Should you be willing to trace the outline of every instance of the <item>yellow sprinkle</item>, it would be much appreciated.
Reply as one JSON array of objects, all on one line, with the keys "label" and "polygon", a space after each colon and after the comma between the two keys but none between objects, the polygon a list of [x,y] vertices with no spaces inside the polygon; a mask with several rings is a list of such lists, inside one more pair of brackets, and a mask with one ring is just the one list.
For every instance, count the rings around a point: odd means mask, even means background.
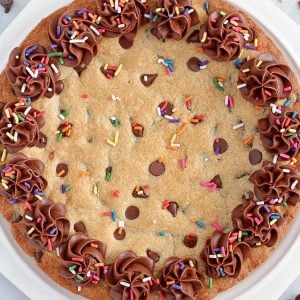
[{"label": "yellow sprinkle", "polygon": [[283,128],[279,130],[281,131],[279,132],[284,133],[285,131],[285,129]]},{"label": "yellow sprinkle", "polygon": [[10,113],[8,109],[5,109],[5,113],[7,118],[10,118]]},{"label": "yellow sprinkle", "polygon": [[204,32],[201,40],[201,43],[204,43],[206,41],[207,37],[207,32]]},{"label": "yellow sprinkle", "polygon": [[248,67],[247,69],[243,69],[242,72],[245,73],[250,72],[250,69]]},{"label": "yellow sprinkle", "polygon": [[172,150],[177,150],[178,148],[174,146],[170,146],[170,145],[166,147],[167,149]]},{"label": "yellow sprinkle", "polygon": [[220,15],[225,16],[227,14],[223,11],[220,11]]},{"label": "yellow sprinkle", "polygon": [[61,170],[60,172],[56,174],[59,178],[60,177],[65,174],[65,170]]},{"label": "yellow sprinkle", "polygon": [[242,235],[242,231],[239,231],[238,234],[238,238],[241,239]]},{"label": "yellow sprinkle", "polygon": [[3,149],[1,157],[1,162],[4,162],[6,158],[7,152],[7,150],[5,149]]},{"label": "yellow sprinkle", "polygon": [[114,143],[117,144],[119,140],[119,131],[116,131],[115,136]]},{"label": "yellow sprinkle", "polygon": [[238,26],[239,25],[238,22],[231,20],[230,23],[235,26]]},{"label": "yellow sprinkle", "polygon": [[177,131],[177,136],[181,136],[186,130],[188,127],[188,123],[183,123],[183,124],[179,131]]},{"label": "yellow sprinkle", "polygon": [[112,0],[110,0],[110,3],[111,7],[114,7],[114,1]]},{"label": "yellow sprinkle", "polygon": [[240,53],[238,58],[241,58],[244,52],[244,49],[242,49]]},{"label": "yellow sprinkle", "polygon": [[263,62],[261,61],[263,60],[259,60],[256,66],[259,68]]},{"label": "yellow sprinkle", "polygon": [[247,56],[247,61],[251,60],[250,59],[250,55]]},{"label": "yellow sprinkle", "polygon": [[192,260],[189,260],[189,263],[190,267],[194,268],[194,264]]},{"label": "yellow sprinkle", "polygon": [[179,15],[180,14],[179,7],[176,6],[175,9],[176,15]]},{"label": "yellow sprinkle", "polygon": [[5,190],[8,190],[9,186],[8,188],[8,185],[3,182],[2,181],[2,185]]},{"label": "yellow sprinkle", "polygon": [[289,132],[292,133],[296,133],[296,130],[294,129],[289,129]]},{"label": "yellow sprinkle", "polygon": [[107,138],[107,143],[112,146],[115,147],[116,147],[116,144],[110,140],[108,139]]},{"label": "yellow sprinkle", "polygon": [[61,132],[58,130],[53,133],[56,135],[60,133]]},{"label": "yellow sprinkle", "polygon": [[94,195],[97,195],[98,193],[98,189],[97,185],[94,185],[93,190]]},{"label": "yellow sprinkle", "polygon": [[11,114],[13,115],[14,120],[15,124],[18,124],[19,122],[18,115],[17,117],[16,113]]},{"label": "yellow sprinkle", "polygon": [[8,180],[2,179],[1,178],[1,182],[7,184],[8,184]]},{"label": "yellow sprinkle", "polygon": [[35,197],[36,198],[41,201],[43,200],[43,196],[42,198],[41,196],[36,194]]},{"label": "yellow sprinkle", "polygon": [[270,221],[270,225],[272,225],[276,223],[277,221],[277,219],[272,219],[274,220]]},{"label": "yellow sprinkle", "polygon": [[173,144],[175,141],[177,136],[176,132],[175,135],[174,133],[171,139],[170,144]]},{"label": "yellow sprinkle", "polygon": [[254,46],[257,47],[258,45],[258,39],[256,37],[254,41]]},{"label": "yellow sprinkle", "polygon": [[33,234],[34,229],[35,230],[33,226],[31,229],[27,231],[27,233],[29,236],[32,232]]},{"label": "yellow sprinkle", "polygon": [[121,71],[123,66],[124,65],[120,64],[117,69],[115,73],[114,72],[114,76],[117,76]]},{"label": "yellow sprinkle", "polygon": [[14,140],[14,137],[8,132],[6,132],[6,134],[9,138],[10,140]]},{"label": "yellow sprinkle", "polygon": [[108,64],[105,64],[104,66],[104,70],[107,70],[108,66]]}]

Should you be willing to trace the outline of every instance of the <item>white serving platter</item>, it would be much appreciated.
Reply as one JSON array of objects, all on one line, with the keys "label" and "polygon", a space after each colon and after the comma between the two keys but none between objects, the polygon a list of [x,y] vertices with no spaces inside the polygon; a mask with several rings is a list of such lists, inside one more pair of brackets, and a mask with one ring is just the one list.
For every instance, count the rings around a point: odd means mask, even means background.
[{"label": "white serving platter", "polygon": [[[300,246],[300,215],[298,215],[284,239],[267,261],[253,272],[244,280],[236,286],[217,296],[215,300],[254,300],[277,300],[279,297],[300,273],[300,260],[299,256]],[[58,300],[81,299],[81,297],[72,294],[55,283],[45,275],[36,265],[33,259],[24,254],[12,236],[10,230],[8,222],[0,215],[0,272],[15,285],[28,297],[33,300],[41,298],[45,300],[53,299]],[[252,16],[280,45],[295,73],[300,79],[300,27],[283,13],[270,0],[229,0],[234,4]],[[38,23],[42,19],[57,9],[71,2],[71,0],[62,0],[58,1],[48,0],[30,0],[24,9],[6,29],[0,36],[0,72],[4,69],[11,49],[19,44]],[[1,300],[7,298],[0,291]]]}]

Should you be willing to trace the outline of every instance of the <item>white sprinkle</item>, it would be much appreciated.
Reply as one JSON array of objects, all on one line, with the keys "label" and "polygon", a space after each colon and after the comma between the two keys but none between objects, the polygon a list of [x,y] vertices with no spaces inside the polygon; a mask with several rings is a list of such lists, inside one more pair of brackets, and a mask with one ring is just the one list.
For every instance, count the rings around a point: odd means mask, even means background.
[{"label": "white sprinkle", "polygon": [[28,106],[24,112],[25,117],[31,110],[33,108],[30,106]]},{"label": "white sprinkle", "polygon": [[200,66],[199,69],[202,70],[206,69],[207,67],[207,65],[203,65],[205,66]]},{"label": "white sprinkle", "polygon": [[60,249],[59,245],[56,249],[56,254],[59,258],[60,254]]},{"label": "white sprinkle", "polygon": [[283,171],[282,169],[283,173],[290,173],[290,170],[288,169],[283,169]]},{"label": "white sprinkle", "polygon": [[216,256],[220,258],[221,258],[225,257],[221,254],[217,254]]},{"label": "white sprinkle", "polygon": [[113,101],[120,100],[121,100],[121,98],[117,96],[113,95],[112,94],[112,99]]},{"label": "white sprinkle", "polygon": [[182,144],[172,143],[171,146],[179,148],[181,145]]},{"label": "white sprinkle", "polygon": [[100,22],[102,18],[100,15],[96,20],[96,24],[100,24]]},{"label": "white sprinkle", "polygon": [[261,246],[262,245],[261,242],[257,242],[256,245],[257,246]]},{"label": "white sprinkle", "polygon": [[119,5],[119,1],[117,0],[115,0],[115,9],[118,10]]},{"label": "white sprinkle", "polygon": [[151,17],[151,15],[149,14],[144,14],[144,17],[148,19],[152,18]]},{"label": "white sprinkle", "polygon": [[59,73],[59,71],[57,67],[52,63],[51,65],[50,65],[53,71],[57,74]]},{"label": "white sprinkle", "polygon": [[10,118],[10,113],[9,109],[5,109],[5,114],[7,118]]},{"label": "white sprinkle", "polygon": [[11,140],[13,141],[14,140],[14,136],[13,136],[8,132],[6,132],[6,136]]},{"label": "white sprinkle", "polygon": [[229,20],[228,19],[223,22],[224,25],[228,24]]},{"label": "white sprinkle", "polygon": [[26,84],[25,82],[22,86],[21,91],[21,93],[24,93],[26,88]]},{"label": "white sprinkle", "polygon": [[276,164],[278,159],[278,155],[276,155],[278,154],[274,155],[273,159],[272,163],[273,161],[273,164]]},{"label": "white sprinkle", "polygon": [[18,133],[19,132],[15,131],[14,136],[14,141],[17,142],[18,138]]},{"label": "white sprinkle", "polygon": [[121,11],[121,7],[118,7],[117,11],[120,15]]},{"label": "white sprinkle", "polygon": [[245,83],[241,83],[243,84],[240,84],[236,87],[239,89],[246,87],[247,87],[247,84]]},{"label": "white sprinkle", "polygon": [[225,105],[228,106],[229,100],[229,98],[227,94],[225,97]]},{"label": "white sprinkle", "polygon": [[144,81],[147,82],[148,80],[148,76],[146,75],[144,75]]},{"label": "white sprinkle", "polygon": [[81,290],[81,286],[78,286],[77,289],[79,293]]},{"label": "white sprinkle", "polygon": [[27,233],[28,235],[32,234],[35,229],[33,228],[35,227],[30,227],[32,228],[28,230]]},{"label": "white sprinkle", "polygon": [[37,78],[38,77],[38,73],[39,71],[40,70],[36,69],[34,74],[34,78]]},{"label": "white sprinkle", "polygon": [[90,12],[89,11],[88,16],[91,18],[89,19],[93,19],[94,15]]},{"label": "white sprinkle", "polygon": [[165,118],[171,120],[175,119],[171,116],[169,115],[168,115],[164,115]]},{"label": "white sprinkle", "polygon": [[36,78],[34,73],[32,71],[28,65],[26,68],[26,70],[29,74],[31,77]]},{"label": "white sprinkle", "polygon": [[190,14],[194,12],[194,8],[193,10],[192,8],[188,10],[188,14]]},{"label": "white sprinkle", "polygon": [[124,220],[119,220],[118,223],[118,227],[120,228],[124,228],[125,227],[125,223]]},{"label": "white sprinkle", "polygon": [[215,255],[209,255],[209,258],[217,258],[217,256]]},{"label": "white sprinkle", "polygon": [[153,279],[150,277],[145,277],[145,279],[144,277],[142,281],[145,282],[151,281]]},{"label": "white sprinkle", "polygon": [[156,224],[157,222],[157,220],[153,220],[153,224]]},{"label": "white sprinkle", "polygon": [[90,29],[97,35],[99,36],[100,34],[100,32],[92,25],[90,25]]},{"label": "white sprinkle", "polygon": [[282,197],[278,199],[278,203],[280,203],[284,200],[283,199]]},{"label": "white sprinkle", "polygon": [[238,123],[240,124],[237,124],[232,127],[233,129],[234,130],[244,127],[244,124],[242,123]]},{"label": "white sprinkle", "polygon": [[125,24],[120,24],[119,23],[118,28],[125,28]]},{"label": "white sprinkle", "polygon": [[13,125],[10,123],[8,123],[7,126],[8,128],[12,128]]},{"label": "white sprinkle", "polygon": [[91,272],[89,270],[86,275],[87,277],[91,277]]},{"label": "white sprinkle", "polygon": [[52,92],[53,91],[52,88],[48,88],[48,90],[47,88],[48,92]]},{"label": "white sprinkle", "polygon": [[298,180],[296,180],[292,183],[291,188],[293,191],[296,187],[298,183]]},{"label": "white sprinkle", "polygon": [[69,41],[69,43],[73,44],[74,43],[85,43],[86,41],[87,39],[88,41],[88,37],[84,37],[83,39],[74,39]]},{"label": "white sprinkle", "polygon": [[157,113],[160,117],[161,116],[161,112],[160,107],[157,107],[156,111],[157,109]]},{"label": "white sprinkle", "polygon": [[264,201],[258,201],[257,200],[256,205],[264,205]]},{"label": "white sprinkle", "polygon": [[31,216],[27,215],[25,215],[25,219],[29,220],[30,221],[34,220],[33,219]]},{"label": "white sprinkle", "polygon": [[121,280],[120,285],[127,287],[130,287],[131,285],[129,283],[122,281]]}]

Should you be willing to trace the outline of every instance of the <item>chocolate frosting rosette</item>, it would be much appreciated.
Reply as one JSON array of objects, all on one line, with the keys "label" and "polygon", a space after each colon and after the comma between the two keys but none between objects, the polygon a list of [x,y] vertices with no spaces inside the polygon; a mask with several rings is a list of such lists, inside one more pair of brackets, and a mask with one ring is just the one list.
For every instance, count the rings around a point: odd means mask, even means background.
[{"label": "chocolate frosting rosette", "polygon": [[47,142],[47,137],[39,131],[44,125],[45,122],[43,113],[32,107],[23,99],[13,101],[6,103],[0,103],[0,111],[1,115],[0,126],[0,141],[2,145],[6,148],[9,153],[15,153],[27,147],[31,147],[35,146],[40,147],[45,147]]},{"label": "chocolate frosting rosette", "polygon": [[172,300],[173,299],[183,299],[190,300],[194,299],[198,291],[203,288],[203,277],[198,270],[197,261],[193,259],[185,258],[183,259],[175,257],[171,257],[166,260],[164,267],[159,271],[158,277],[160,281],[160,287],[166,299]]},{"label": "chocolate frosting rosette", "polygon": [[262,54],[257,57],[246,61],[241,67],[239,72],[238,85],[241,93],[244,98],[255,105],[262,106],[268,106],[272,103],[274,103],[280,99],[283,99],[289,96],[292,90],[291,75],[291,70],[287,65],[280,63],[272,54]]},{"label": "chocolate frosting rosette", "polygon": [[49,25],[49,38],[52,44],[52,48],[55,52],[49,55],[57,56],[61,59],[64,66],[73,67],[79,73],[83,71],[91,62],[93,58],[98,52],[98,41],[101,39],[103,31],[99,25],[100,19],[93,11],[87,8],[84,8],[79,10],[71,10],[66,12],[61,15],[55,17]]},{"label": "chocolate frosting rosette", "polygon": [[211,58],[218,61],[230,61],[238,58],[243,48],[248,42],[252,42],[254,39],[254,32],[252,28],[250,28],[245,17],[241,13],[222,10],[217,10],[211,13],[206,23],[200,26],[199,40],[205,54]]},{"label": "chocolate frosting rosette", "polygon": [[290,157],[294,156],[298,153],[300,140],[299,136],[300,128],[300,123],[299,116],[298,112],[290,110],[289,108],[283,107],[278,107],[280,108],[275,110],[271,109],[269,111],[269,115],[265,118],[258,120],[258,127],[260,134],[260,138],[264,147],[266,151],[274,155],[279,154],[284,154]]},{"label": "chocolate frosting rosette", "polygon": [[242,266],[243,262],[250,256],[250,247],[247,243],[243,242],[238,242],[238,232],[233,231],[226,233],[216,232],[211,238],[207,240],[205,248],[202,251],[200,255],[206,266],[206,270],[207,276],[214,278],[227,276],[232,277],[237,277],[240,273]]},{"label": "chocolate frosting rosette", "polygon": [[47,181],[43,176],[44,166],[43,162],[37,159],[33,159],[29,158],[22,153],[18,153],[11,157],[1,168],[1,181],[0,192],[2,196],[12,204],[23,202],[34,203],[39,199],[44,196],[44,191],[47,186]]},{"label": "chocolate frosting rosette", "polygon": [[145,1],[138,0],[118,1],[101,0],[97,0],[97,11],[101,18],[100,24],[104,31],[103,35],[107,37],[119,37],[119,42],[122,47],[126,49],[130,48],[133,44],[133,41],[137,33],[138,28],[146,23],[146,19],[143,15],[148,11]]},{"label": "chocolate frosting rosette", "polygon": [[100,241],[88,238],[85,234],[81,232],[77,232],[66,242],[63,243],[60,247],[61,269],[60,273],[62,277],[67,279],[76,286],[80,286],[94,285],[98,283],[103,275],[105,267],[104,264],[104,260],[106,252],[106,245]]},{"label": "chocolate frosting rosette", "polygon": [[283,165],[278,165],[273,163],[269,161],[264,161],[261,169],[255,172],[249,177],[249,181],[254,184],[254,193],[257,198],[262,201],[268,202],[270,204],[279,204],[283,202],[286,202],[294,206],[299,202],[300,196],[300,179],[298,171],[294,168]]},{"label": "chocolate frosting rosette", "polygon": [[110,265],[106,274],[106,282],[110,290],[110,294],[112,298],[116,300],[135,299],[151,299],[150,297],[151,289],[153,288],[154,282],[153,274],[154,264],[153,260],[147,257],[138,256],[132,251],[125,251],[117,256],[114,263]]},{"label": "chocolate frosting rosette", "polygon": [[60,246],[63,241],[69,234],[70,224],[69,220],[65,217],[66,211],[65,206],[59,203],[54,203],[52,200],[44,198],[40,203],[38,203],[32,207],[32,210],[25,210],[23,221],[23,226],[24,232],[30,246],[36,250],[46,250],[51,251],[55,249]]},{"label": "chocolate frosting rosette", "polygon": [[196,11],[192,6],[192,0],[158,0],[157,2],[155,11],[151,14],[154,14],[152,21],[154,27],[151,31],[153,35],[160,39],[164,39],[171,38],[177,40],[182,39],[186,34],[189,28],[199,23],[199,19],[198,15]]},{"label": "chocolate frosting rosette", "polygon": [[13,49],[9,56],[9,60],[6,66],[6,73],[8,80],[17,96],[20,97],[30,98],[31,101],[35,101],[42,97],[52,98],[55,93],[60,94],[63,89],[63,82],[59,80],[60,72],[57,62],[53,59],[48,57],[46,50],[43,46],[36,44],[37,45],[32,45],[22,48],[18,47]]},{"label": "chocolate frosting rosette", "polygon": [[262,205],[258,205],[255,201],[251,200],[250,201],[246,201],[242,204],[237,206],[232,212],[231,216],[233,224],[234,229],[239,231],[240,235],[240,239],[245,242],[251,246],[256,246],[265,245],[271,247],[276,243],[278,236],[278,230],[279,226],[283,224],[284,220],[282,215],[275,211],[274,206]]}]

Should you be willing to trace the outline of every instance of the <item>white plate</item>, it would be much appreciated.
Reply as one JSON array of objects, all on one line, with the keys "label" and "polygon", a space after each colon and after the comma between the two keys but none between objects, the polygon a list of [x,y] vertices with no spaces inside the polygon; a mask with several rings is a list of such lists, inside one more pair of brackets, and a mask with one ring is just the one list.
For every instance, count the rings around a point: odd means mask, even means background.
[{"label": "white plate", "polygon": [[[298,255],[300,248],[300,216],[298,216],[286,236],[277,249],[265,263],[258,268],[239,284],[225,292],[217,296],[216,300],[249,300],[254,298],[258,300],[276,300],[300,273],[300,260]],[[0,270],[3,275],[17,286],[25,295],[34,300],[42,297],[46,300],[51,299],[59,300],[76,299],[83,299],[70,293],[53,282],[39,269],[31,258],[24,254],[11,235],[8,223],[0,216]],[[231,0],[231,2],[250,14],[259,23],[277,40],[298,78],[300,73],[300,57],[296,57],[300,47],[300,31],[297,25],[268,0],[253,0],[249,1],[241,0]],[[31,0],[25,8],[9,26],[0,37],[0,71],[4,68],[11,49],[19,44],[41,19],[57,9],[71,2],[70,0],[55,1],[51,0]]]}]

